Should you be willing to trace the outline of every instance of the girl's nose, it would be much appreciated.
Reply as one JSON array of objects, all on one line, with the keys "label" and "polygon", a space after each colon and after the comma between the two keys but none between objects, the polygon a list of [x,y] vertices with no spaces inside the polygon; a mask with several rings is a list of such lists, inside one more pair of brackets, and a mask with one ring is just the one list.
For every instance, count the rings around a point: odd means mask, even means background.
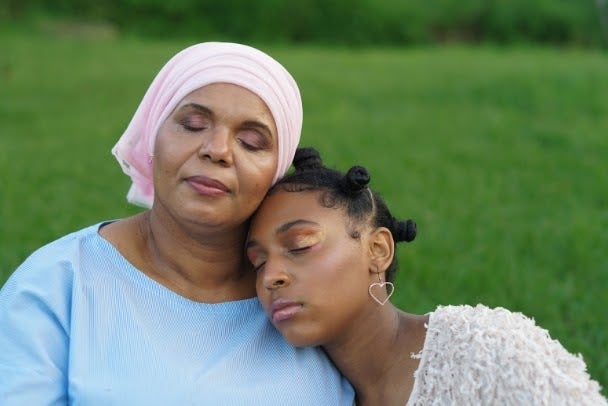
[{"label": "girl's nose", "polygon": [[274,264],[270,266],[267,261],[263,273],[263,279],[264,287],[269,290],[273,290],[284,287],[288,286],[290,282],[290,276],[286,268],[281,266],[280,264]]}]

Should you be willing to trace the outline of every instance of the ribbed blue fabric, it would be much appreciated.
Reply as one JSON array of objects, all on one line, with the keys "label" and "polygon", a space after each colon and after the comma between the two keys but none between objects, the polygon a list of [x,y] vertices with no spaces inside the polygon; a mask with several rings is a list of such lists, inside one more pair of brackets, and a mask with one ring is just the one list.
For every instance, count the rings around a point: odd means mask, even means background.
[{"label": "ribbed blue fabric", "polygon": [[257,299],[211,304],[190,301],[165,288],[136,269],[97,233],[100,223],[66,236],[41,248],[30,256],[13,274],[0,291],[0,405],[9,406],[63,404],[88,405],[352,405],[354,393],[351,386],[340,376],[320,349],[295,349],[286,342],[268,321]]}]

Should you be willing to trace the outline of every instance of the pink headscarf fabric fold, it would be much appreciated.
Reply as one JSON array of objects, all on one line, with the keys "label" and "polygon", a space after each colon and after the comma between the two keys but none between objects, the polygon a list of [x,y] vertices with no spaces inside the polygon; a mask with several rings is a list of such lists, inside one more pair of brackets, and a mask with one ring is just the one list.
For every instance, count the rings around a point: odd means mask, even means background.
[{"label": "pink headscarf fabric fold", "polygon": [[181,51],[168,61],[155,78],[148,89],[126,130],[113,148],[112,151],[125,173],[131,177],[132,184],[127,196],[129,202],[151,208],[154,196],[153,176],[151,160],[157,133],[160,127],[180,101],[194,90],[213,83],[228,83],[238,85],[251,91],[260,97],[267,105],[275,121],[278,134],[278,165],[274,176],[273,183],[283,176],[290,166],[300,139],[303,112],[300,93],[296,82],[287,70],[273,58],[259,50],[242,44],[217,42],[207,42],[191,46]]}]

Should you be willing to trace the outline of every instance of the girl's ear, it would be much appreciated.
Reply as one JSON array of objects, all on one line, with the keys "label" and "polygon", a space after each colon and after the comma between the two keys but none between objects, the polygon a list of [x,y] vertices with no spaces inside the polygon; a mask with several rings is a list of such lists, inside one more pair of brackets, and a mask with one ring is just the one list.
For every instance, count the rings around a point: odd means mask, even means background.
[{"label": "girl's ear", "polygon": [[394,241],[391,232],[385,227],[379,227],[370,234],[369,243],[370,260],[372,265],[373,272],[384,272],[389,266],[393,259],[394,253]]}]

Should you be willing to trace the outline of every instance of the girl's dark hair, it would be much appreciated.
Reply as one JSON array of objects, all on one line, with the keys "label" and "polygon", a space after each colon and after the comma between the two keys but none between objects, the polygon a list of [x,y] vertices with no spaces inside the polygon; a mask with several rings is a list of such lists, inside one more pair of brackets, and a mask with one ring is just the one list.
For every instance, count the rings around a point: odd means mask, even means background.
[{"label": "girl's dark hair", "polygon": [[[319,152],[313,148],[297,148],[293,162],[295,170],[281,179],[270,189],[269,195],[279,189],[290,192],[313,191],[322,191],[320,204],[329,208],[335,207],[344,208],[352,223],[353,228],[350,233],[351,237],[360,238],[360,233],[357,229],[357,225],[370,224],[375,227],[386,227],[392,234],[395,244],[404,241],[409,242],[415,239],[417,231],[415,222],[411,220],[401,221],[393,217],[381,196],[369,188],[370,177],[368,171],[360,166],[354,166],[349,169],[346,174],[323,165]],[[398,265],[396,254],[386,272],[386,280],[392,283]]]}]

